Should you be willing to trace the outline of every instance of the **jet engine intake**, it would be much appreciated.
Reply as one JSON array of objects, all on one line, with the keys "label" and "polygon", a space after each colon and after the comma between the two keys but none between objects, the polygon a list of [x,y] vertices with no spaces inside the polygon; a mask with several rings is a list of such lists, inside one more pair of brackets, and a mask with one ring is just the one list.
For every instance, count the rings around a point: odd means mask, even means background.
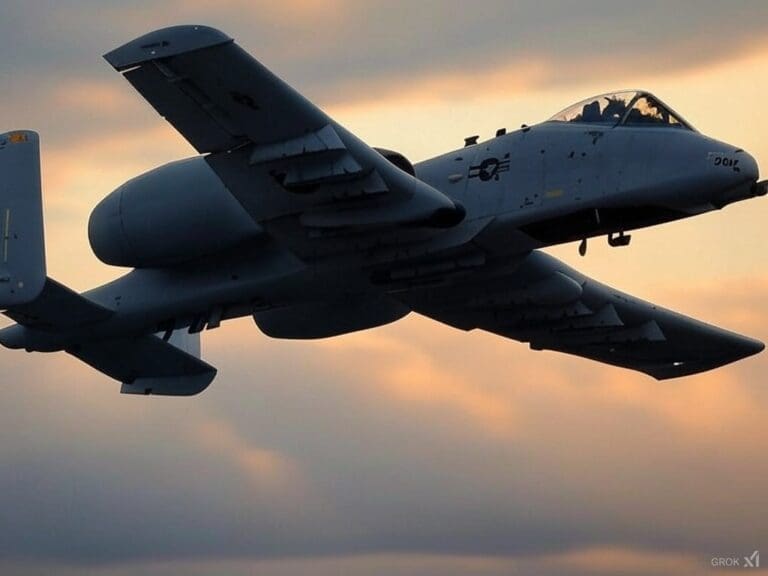
[{"label": "jet engine intake", "polygon": [[405,156],[398,152],[382,148],[373,148],[375,150],[390,162],[399,168],[412,176],[415,176],[415,169],[413,165]]}]

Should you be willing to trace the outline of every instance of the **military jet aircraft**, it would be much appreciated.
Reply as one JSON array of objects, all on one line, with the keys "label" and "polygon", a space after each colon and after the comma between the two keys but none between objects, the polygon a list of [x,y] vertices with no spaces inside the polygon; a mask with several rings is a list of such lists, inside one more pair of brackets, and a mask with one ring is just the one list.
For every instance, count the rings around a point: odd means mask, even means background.
[{"label": "military jet aircraft", "polygon": [[462,330],[482,329],[544,349],[577,355],[666,379],[705,371],[761,352],[763,343],[677,314],[602,285],[541,251],[542,247],[578,240],[604,235],[614,247],[629,244],[627,231],[693,216],[768,193],[768,182],[758,182],[757,162],[743,149],[704,136],[655,96],[639,90],[588,98],[542,123],[482,141],[468,137],[464,147],[415,165],[398,152],[369,147],[256,61],[223,32],[204,26],[177,26],[149,33],[104,56],[201,155],[156,168],[127,182],[98,203],[89,218],[89,239],[96,256],[106,264],[134,268],[117,280],[79,295],[46,275],[37,133],[17,130],[0,136],[0,224],[2,228],[0,308],[17,323],[0,331],[0,342],[7,347],[42,352],[65,351],[122,383],[121,392],[135,394],[193,395],[207,388],[217,370],[200,359],[199,333],[228,319],[251,315],[265,335],[290,339],[323,338],[387,324],[413,311]]}]

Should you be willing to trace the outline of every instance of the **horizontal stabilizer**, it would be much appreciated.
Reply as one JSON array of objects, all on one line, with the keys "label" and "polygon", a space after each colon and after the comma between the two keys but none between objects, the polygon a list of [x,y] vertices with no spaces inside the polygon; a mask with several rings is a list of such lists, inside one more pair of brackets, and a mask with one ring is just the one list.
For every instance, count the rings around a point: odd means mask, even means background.
[{"label": "horizontal stabilizer", "polygon": [[46,279],[40,169],[39,136],[33,131],[15,131],[0,135],[0,309],[5,309],[34,300],[42,290]]},{"label": "horizontal stabilizer", "polygon": [[[192,354],[163,339],[153,335],[139,337],[84,343],[66,351],[98,370],[123,383],[120,392],[131,394],[185,396],[195,395],[205,390],[215,377],[217,370]],[[199,334],[187,335],[186,342],[180,342],[178,336],[172,340],[192,352],[199,352]]]},{"label": "horizontal stabilizer", "polygon": [[50,278],[46,278],[44,287],[40,294],[31,302],[13,307],[5,312],[7,316],[24,326],[41,330],[69,329],[95,323],[108,318],[115,312],[92,301]]}]

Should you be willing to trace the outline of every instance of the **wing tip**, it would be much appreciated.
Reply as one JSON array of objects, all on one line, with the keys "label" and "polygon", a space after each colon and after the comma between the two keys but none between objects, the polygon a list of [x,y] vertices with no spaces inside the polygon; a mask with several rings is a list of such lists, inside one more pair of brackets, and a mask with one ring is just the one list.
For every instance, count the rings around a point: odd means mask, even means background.
[{"label": "wing tip", "polygon": [[743,337],[743,349],[742,347],[743,354],[740,359],[755,355],[761,353],[765,349],[765,345],[762,341],[755,339]]},{"label": "wing tip", "polygon": [[759,340],[738,334],[735,334],[731,337],[731,341],[723,345],[724,352],[724,356],[727,355],[728,359],[725,363],[737,361],[761,353],[765,348],[765,344]]},{"label": "wing tip", "polygon": [[125,382],[121,383],[120,393],[131,395],[178,396],[195,396],[206,390],[217,374],[217,369],[207,364],[201,363],[207,368],[197,373],[174,376],[146,377],[138,378],[131,383]]},{"label": "wing tip", "polygon": [[141,36],[109,52],[104,55],[105,60],[118,71],[122,71],[152,60],[169,57],[192,51],[232,42],[232,38],[217,29],[202,25],[178,25],[157,30]]},{"label": "wing tip", "polygon": [[731,342],[727,354],[707,361],[701,360],[674,362],[670,364],[657,365],[641,371],[661,381],[681,377],[694,375],[716,369],[761,353],[765,348],[765,344],[761,341],[744,336],[738,336],[738,341]]}]

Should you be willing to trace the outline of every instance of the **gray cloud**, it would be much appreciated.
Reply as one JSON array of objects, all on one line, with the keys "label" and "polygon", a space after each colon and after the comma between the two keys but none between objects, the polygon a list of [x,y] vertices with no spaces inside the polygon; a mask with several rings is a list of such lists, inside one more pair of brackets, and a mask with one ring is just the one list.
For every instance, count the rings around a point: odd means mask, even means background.
[{"label": "gray cloud", "polygon": [[[768,5],[758,0],[723,3],[712,0],[669,3],[659,0],[639,3],[593,0],[567,5],[557,2],[509,2],[505,0],[485,0],[471,4],[461,0],[433,0],[399,5],[378,0],[363,4],[340,0],[322,8],[302,9],[290,1],[278,10],[273,3],[232,1],[217,3],[216,9],[206,2],[130,3],[83,0],[26,2],[12,0],[4,3],[0,31],[4,48],[0,54],[0,86],[6,110],[1,122],[45,127],[49,138],[61,144],[73,133],[105,132],[152,122],[154,114],[102,60],[100,55],[129,39],[161,26],[195,21],[219,27],[235,37],[245,48],[314,100],[324,105],[372,95],[384,86],[393,89],[425,77],[449,73],[488,71],[534,58],[550,63],[551,71],[542,81],[552,84],[589,80],[591,62],[609,61],[636,72],[670,73],[726,58],[758,40],[768,21]],[[118,87],[127,95],[123,113],[100,111],[97,104],[89,111],[70,112],[51,96],[63,86],[85,82]]]},{"label": "gray cloud", "polygon": [[[2,351],[0,361],[7,368],[0,406],[0,495],[0,556],[21,572],[49,563],[97,569],[162,560],[170,564],[221,560],[349,556],[361,554],[416,554],[506,558],[524,562],[595,548],[628,548],[654,554],[679,554],[702,559],[721,552],[760,546],[768,531],[760,504],[767,465],[750,457],[744,441],[767,432],[760,404],[744,408],[743,397],[759,398],[766,360],[758,358],[707,377],[659,384],[643,377],[557,355],[539,356],[521,346],[489,335],[460,333],[415,320],[351,338],[338,345],[267,341],[245,322],[209,336],[206,357],[222,368],[218,381],[206,394],[190,401],[120,397],[114,385],[65,356],[40,357]],[[457,396],[451,374],[467,394],[484,394],[509,411],[509,427],[488,428],[488,419],[444,398]],[[291,465],[272,483],[268,467],[242,467],[250,450],[272,454]],[[713,426],[690,425],[670,386],[684,394],[693,410]],[[414,367],[404,384],[425,393],[414,397],[399,387],[396,369]],[[216,426],[223,426],[237,442],[217,442]],[[726,401],[712,413],[711,395]],[[581,573],[561,568],[551,573]],[[739,420],[720,417],[735,412]]]},{"label": "gray cloud", "polygon": [[[6,2],[0,30],[5,45],[14,48],[3,53],[2,70],[70,74],[75,70],[95,76],[97,66],[108,69],[98,56],[119,44],[152,29],[195,20],[223,28],[267,63],[311,86],[328,86],[340,80],[393,74],[398,76],[466,68],[484,68],[515,57],[538,55],[566,64],[580,58],[644,55],[655,69],[687,67],[725,56],[754,39],[768,21],[768,9],[763,1],[752,0],[724,3],[713,0],[682,1],[672,4],[659,0],[642,2],[590,0],[572,6],[556,2],[510,2],[502,0],[485,0],[470,5],[462,0],[429,0],[401,5],[375,0],[364,5],[346,1],[328,4],[329,9],[302,10],[298,3],[286,2],[287,16],[277,17],[267,2],[219,2],[218,10],[203,2],[172,2],[161,5],[145,1],[133,2],[128,9],[122,2],[62,1]],[[676,59],[682,46],[696,46],[684,61]]]}]

